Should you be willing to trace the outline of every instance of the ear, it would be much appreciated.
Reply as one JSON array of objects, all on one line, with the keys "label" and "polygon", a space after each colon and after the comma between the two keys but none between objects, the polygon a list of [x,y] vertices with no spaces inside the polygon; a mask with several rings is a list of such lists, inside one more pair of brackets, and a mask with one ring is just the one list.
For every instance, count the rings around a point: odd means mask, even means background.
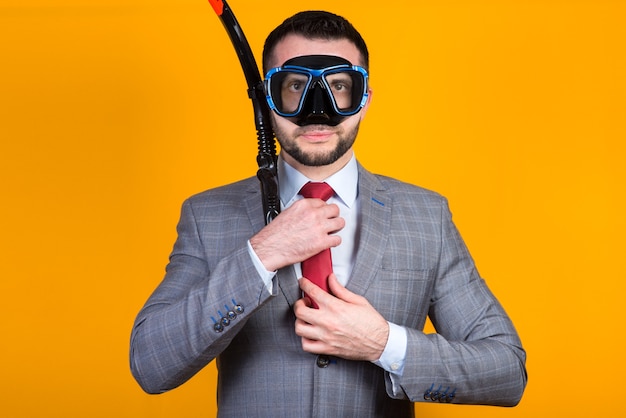
[{"label": "ear", "polygon": [[373,94],[373,90],[370,88],[368,88],[368,94],[367,99],[365,104],[359,113],[361,115],[361,119],[363,119],[364,118],[367,111],[371,102]]}]

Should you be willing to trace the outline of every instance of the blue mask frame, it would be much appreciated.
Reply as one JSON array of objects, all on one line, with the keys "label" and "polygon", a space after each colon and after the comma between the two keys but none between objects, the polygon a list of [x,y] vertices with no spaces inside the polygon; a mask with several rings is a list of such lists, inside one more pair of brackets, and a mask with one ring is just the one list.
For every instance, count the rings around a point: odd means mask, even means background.
[{"label": "blue mask frame", "polygon": [[[273,68],[267,72],[264,83],[267,102],[271,110],[284,117],[298,117],[304,109],[308,99],[312,96],[316,94],[316,90],[322,90],[332,108],[325,110],[330,113],[334,112],[338,116],[344,117],[353,115],[359,112],[366,105],[368,98],[368,72],[362,67],[349,64],[340,64],[317,69],[296,65],[285,65]],[[304,87],[302,96],[295,111],[289,112],[280,109],[272,94],[272,80],[275,75],[284,72],[300,74],[308,78]],[[356,103],[348,109],[340,109],[334,97],[330,92],[331,88],[325,77],[337,73],[349,73],[354,76],[361,78],[359,90],[352,93]]]}]

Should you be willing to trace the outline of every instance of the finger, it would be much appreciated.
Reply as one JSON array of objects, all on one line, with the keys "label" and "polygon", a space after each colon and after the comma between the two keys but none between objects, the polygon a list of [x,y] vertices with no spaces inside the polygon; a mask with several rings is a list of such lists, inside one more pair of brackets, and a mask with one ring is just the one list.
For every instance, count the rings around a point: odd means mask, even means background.
[{"label": "finger", "polygon": [[314,354],[335,354],[331,350],[332,347],[328,346],[327,344],[322,341],[310,339],[303,337],[301,339],[302,347],[303,351]]},{"label": "finger", "polygon": [[335,218],[339,217],[340,213],[339,205],[335,204],[325,204],[323,207],[324,214],[329,218]]},{"label": "finger", "polygon": [[331,273],[328,279],[329,289],[333,296],[346,302],[355,304],[361,302],[362,298],[358,295],[352,292],[342,285],[338,280],[335,274]]},{"label": "finger", "polygon": [[[327,230],[329,234],[335,234],[342,230],[345,226],[345,221],[343,218],[339,217],[340,218],[336,218],[329,221],[329,226]],[[337,235],[333,235],[331,236],[335,236]]]},{"label": "finger", "polygon": [[310,339],[312,335],[312,329],[311,325],[301,319],[297,318],[295,322],[295,326],[294,327],[296,335],[301,336],[299,337]]},{"label": "finger", "polygon": [[310,298],[306,294],[303,297],[295,302],[293,309],[296,321],[303,321],[301,322],[310,325],[315,319],[313,312],[318,310],[312,309],[313,303]]},{"label": "finger", "polygon": [[345,219],[340,216],[322,216],[316,224],[316,228],[321,232],[330,234],[335,233],[341,230],[345,227]]},{"label": "finger", "polygon": [[[291,205],[291,208],[298,208],[301,206],[309,208],[319,208],[324,207],[329,205],[329,204],[322,200],[317,198],[304,198],[299,200],[298,200]],[[308,210],[310,209],[305,209]]]},{"label": "finger", "polygon": [[310,306],[311,302],[310,301],[307,297],[303,297],[295,302],[293,308],[296,317],[298,317],[298,311],[309,306]]},{"label": "finger", "polygon": [[313,306],[313,303],[309,297],[306,294],[299,300],[303,302],[301,302],[301,306],[309,308]]},{"label": "finger", "polygon": [[316,303],[319,307],[320,304],[325,302],[330,295],[324,290],[323,290],[317,285],[312,282],[308,279],[303,276],[299,281],[301,290],[307,295],[304,297],[310,299],[310,306],[314,306]]},{"label": "finger", "polygon": [[302,291],[308,294],[310,292],[306,291],[309,290],[313,287],[317,287],[317,286],[313,284],[310,280],[305,277],[301,277],[299,280],[299,286]]}]

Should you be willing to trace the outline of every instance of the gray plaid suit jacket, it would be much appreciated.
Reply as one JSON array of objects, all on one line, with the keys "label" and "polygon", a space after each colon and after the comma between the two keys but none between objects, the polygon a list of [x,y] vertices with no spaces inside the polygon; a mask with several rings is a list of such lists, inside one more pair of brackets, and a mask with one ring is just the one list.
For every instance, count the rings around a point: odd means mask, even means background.
[{"label": "gray plaid suit jacket", "polygon": [[[413,417],[413,402],[445,402],[512,406],[519,402],[526,384],[525,353],[510,319],[478,274],[472,259],[454,225],[445,199],[433,192],[368,172],[359,165],[359,191],[361,218],[357,259],[347,288],[365,297],[387,320],[407,328],[408,344],[404,372],[392,382],[389,373],[371,363],[303,353],[300,340],[295,334],[292,306],[301,296],[292,266],[281,269],[274,278],[274,294],[270,294],[260,278],[247,251],[247,240],[264,226],[257,178],[252,178],[194,195],[183,204],[178,236],[163,280],[137,316],[131,336],[131,370],[144,391],[159,393],[178,387],[215,358],[219,372],[218,393],[218,416],[223,417]],[[421,332],[428,315],[438,332],[428,335]]]}]

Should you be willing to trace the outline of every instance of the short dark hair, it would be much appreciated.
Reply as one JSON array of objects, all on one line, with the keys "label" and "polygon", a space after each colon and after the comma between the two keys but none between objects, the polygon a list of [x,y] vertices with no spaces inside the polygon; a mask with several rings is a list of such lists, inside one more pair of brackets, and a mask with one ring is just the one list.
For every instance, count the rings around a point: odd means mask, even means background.
[{"label": "short dark hair", "polygon": [[287,36],[293,34],[302,36],[309,39],[318,39],[333,40],[346,39],[353,43],[362,55],[364,69],[369,67],[369,53],[365,42],[360,34],[349,21],[338,15],[324,11],[302,11],[288,18],[271,32],[266,39],[263,50],[263,68],[266,73],[268,70],[269,61],[277,44]]}]

